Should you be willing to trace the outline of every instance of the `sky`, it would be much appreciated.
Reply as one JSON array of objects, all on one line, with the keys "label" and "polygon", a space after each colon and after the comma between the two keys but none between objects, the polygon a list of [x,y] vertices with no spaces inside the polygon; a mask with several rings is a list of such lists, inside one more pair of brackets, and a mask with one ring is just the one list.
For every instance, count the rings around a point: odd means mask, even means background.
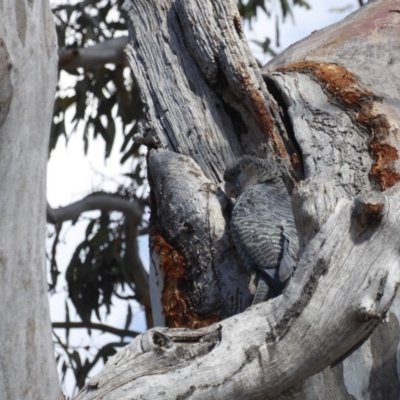
[{"label": "sky", "polygon": [[[101,190],[114,191],[119,183],[128,182],[122,174],[130,171],[131,164],[127,161],[122,167],[119,161],[120,157],[119,150],[122,144],[122,135],[117,135],[111,155],[106,161],[104,157],[104,142],[100,139],[94,139],[90,141],[88,152],[86,157],[83,150],[83,133],[79,130],[69,138],[68,143],[62,137],[58,142],[56,148],[51,154],[48,164],[47,183],[47,194],[49,203],[53,208],[67,205],[74,201],[78,200],[95,190]],[[279,51],[317,30],[340,20],[350,13],[358,8],[358,0],[338,0],[327,2],[319,0],[307,0],[313,10],[307,11],[297,6],[294,11],[294,21],[289,17],[281,27]],[[65,270],[76,246],[83,239],[87,222],[83,219],[73,226],[69,223],[64,223],[61,235],[62,242],[58,246],[58,264],[61,271]],[[248,24],[245,24],[246,34],[255,55],[263,64],[268,60],[250,40],[254,39],[262,40],[268,35],[274,38],[275,22],[266,18],[261,12],[250,30]],[[66,285],[61,276],[56,295],[50,296],[51,321],[63,321],[65,317],[65,311],[64,300],[66,296],[64,289]],[[95,331],[90,341],[82,329],[71,336],[76,346],[82,346],[93,341],[98,347],[110,340],[110,336]],[[107,319],[106,324],[122,327],[125,320],[126,306],[121,302],[115,301],[112,314]],[[148,237],[144,236],[139,239],[140,254],[147,269],[149,264]],[[145,327],[143,311],[138,310],[129,329],[143,331]],[[78,317],[72,311],[71,320],[79,321]],[[86,216],[96,216],[98,212],[86,213]],[[67,79],[67,74],[61,73],[61,79]],[[68,115],[67,120],[72,116]]]}]

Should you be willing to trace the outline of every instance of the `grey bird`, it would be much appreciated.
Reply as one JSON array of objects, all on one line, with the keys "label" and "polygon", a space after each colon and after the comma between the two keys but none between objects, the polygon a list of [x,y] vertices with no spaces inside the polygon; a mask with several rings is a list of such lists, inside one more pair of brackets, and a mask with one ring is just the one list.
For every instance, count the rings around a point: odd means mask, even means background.
[{"label": "grey bird", "polygon": [[225,186],[228,195],[237,199],[232,212],[231,223],[231,233],[237,250],[244,265],[252,271],[252,281],[258,280],[256,292],[252,304],[256,304],[267,300],[280,294],[296,266],[298,249],[298,238],[293,216],[290,196],[287,190],[284,179],[285,170],[279,162],[272,158],[263,159],[245,155],[227,169],[224,174]]}]

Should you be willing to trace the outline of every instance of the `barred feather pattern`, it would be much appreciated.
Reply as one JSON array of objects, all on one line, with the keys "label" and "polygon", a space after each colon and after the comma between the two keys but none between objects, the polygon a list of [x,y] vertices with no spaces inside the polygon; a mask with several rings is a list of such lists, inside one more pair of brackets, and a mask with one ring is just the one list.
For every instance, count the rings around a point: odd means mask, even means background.
[{"label": "barred feather pattern", "polygon": [[[267,181],[260,183],[265,177],[265,170],[262,163],[258,161],[258,165],[264,172],[257,172],[259,168],[248,168],[252,161],[246,155],[245,165],[242,164],[234,178],[239,177],[245,189],[238,197],[232,213],[231,226],[232,237],[239,254],[246,267],[258,274],[259,283],[253,304],[264,301],[281,293],[285,283],[292,273],[296,265],[298,249],[298,239],[293,216],[290,197],[282,178],[278,174],[278,168],[269,168],[275,174],[274,178],[270,176]],[[255,161],[259,160],[264,162],[266,161],[254,158]],[[253,174],[259,175],[258,179]],[[229,179],[228,173],[225,177]]]}]

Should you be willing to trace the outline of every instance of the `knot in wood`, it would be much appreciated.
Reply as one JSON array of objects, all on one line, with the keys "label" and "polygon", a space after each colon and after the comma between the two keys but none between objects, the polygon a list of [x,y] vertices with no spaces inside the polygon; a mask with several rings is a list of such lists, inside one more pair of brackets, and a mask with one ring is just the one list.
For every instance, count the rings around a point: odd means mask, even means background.
[{"label": "knot in wood", "polygon": [[384,213],[385,197],[381,193],[377,192],[372,192],[361,196],[355,199],[354,203],[353,214],[353,219],[363,228],[369,226],[373,226],[381,221]]},{"label": "knot in wood", "polygon": [[136,144],[141,145],[143,145],[149,148],[156,149],[160,147],[160,144],[158,140],[153,131],[147,130],[144,134],[142,133],[137,133],[133,135],[133,140]]},{"label": "knot in wood", "polygon": [[153,331],[153,335],[152,337],[154,345],[161,348],[168,349],[172,347],[172,340],[166,335],[158,331]]},{"label": "knot in wood", "polygon": [[367,297],[362,300],[357,309],[356,316],[357,320],[361,322],[367,322],[373,320],[379,320],[382,318],[382,314],[377,311],[375,307],[375,303],[372,299]]},{"label": "knot in wood", "polygon": [[11,78],[11,74],[12,64],[10,60],[10,56],[7,49],[6,44],[4,40],[0,39],[0,126],[3,124],[9,112],[10,107],[13,96],[13,88]]}]

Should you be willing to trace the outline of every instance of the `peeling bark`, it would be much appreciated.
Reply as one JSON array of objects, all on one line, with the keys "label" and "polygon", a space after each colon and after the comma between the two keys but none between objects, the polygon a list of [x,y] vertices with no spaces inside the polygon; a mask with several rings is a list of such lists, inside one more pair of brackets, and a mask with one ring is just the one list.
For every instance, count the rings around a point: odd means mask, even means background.
[{"label": "peeling bark", "polygon": [[[400,165],[398,156],[400,121],[400,83],[398,79],[400,44],[398,40],[400,15],[400,4],[397,0],[369,2],[366,6],[338,23],[314,33],[309,37],[297,43],[275,58],[263,68],[263,75],[274,82],[282,93],[297,140],[301,147],[307,176],[329,172],[339,185],[353,186],[355,194],[375,188],[383,191],[400,181]],[[344,169],[344,176],[335,177],[340,168]],[[339,152],[328,154],[332,148],[338,148]],[[340,134],[337,143],[331,143],[337,139],[337,130]],[[348,142],[355,148],[347,147]]]}]

